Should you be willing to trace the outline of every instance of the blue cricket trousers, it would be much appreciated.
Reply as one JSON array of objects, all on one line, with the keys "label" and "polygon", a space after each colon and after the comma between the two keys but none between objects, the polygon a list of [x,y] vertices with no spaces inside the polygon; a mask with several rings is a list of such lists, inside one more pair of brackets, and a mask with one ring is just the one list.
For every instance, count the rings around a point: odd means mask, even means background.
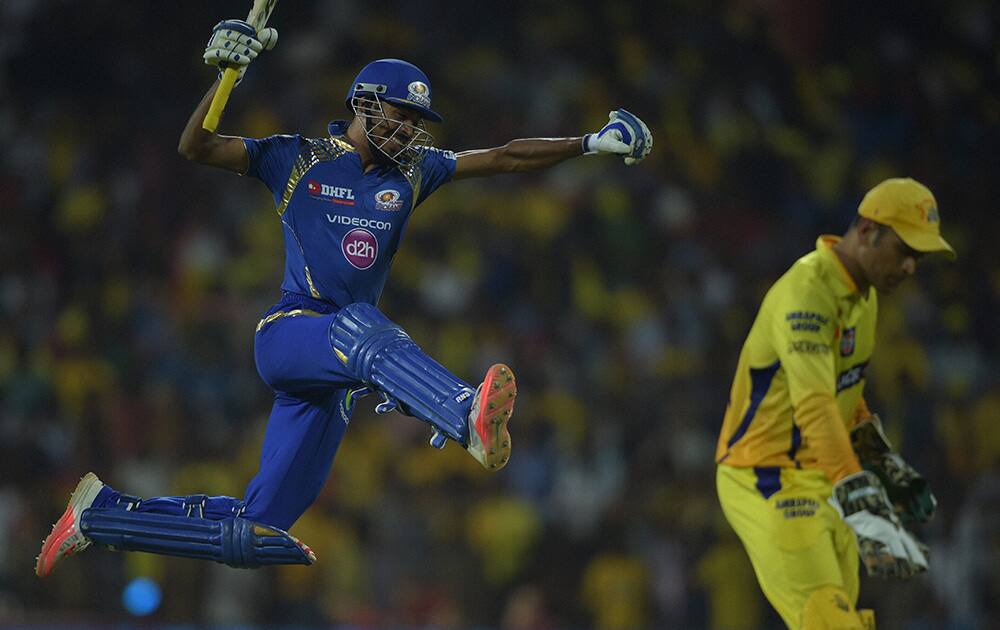
[{"label": "blue cricket trousers", "polygon": [[[317,498],[330,471],[334,457],[344,435],[354,404],[348,393],[364,387],[335,356],[330,341],[330,326],[338,310],[336,306],[297,294],[287,293],[265,315],[255,334],[255,359],[259,375],[274,390],[275,398],[265,434],[258,473],[249,483],[243,500],[223,496],[161,497],[142,500],[134,511],[191,516],[193,503],[197,503],[196,513],[211,520],[238,516],[287,530]],[[111,507],[131,498],[108,489],[99,496],[93,507]]]}]

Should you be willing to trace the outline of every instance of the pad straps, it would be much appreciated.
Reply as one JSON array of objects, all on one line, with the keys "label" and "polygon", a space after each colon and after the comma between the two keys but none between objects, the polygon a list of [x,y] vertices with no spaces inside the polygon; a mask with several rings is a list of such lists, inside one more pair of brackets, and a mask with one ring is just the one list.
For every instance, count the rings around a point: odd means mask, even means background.
[{"label": "pad straps", "polygon": [[[398,403],[405,412],[429,423],[439,432],[464,446],[468,444],[468,416],[476,391],[426,354],[399,326],[387,318],[375,306],[365,303],[355,303],[342,308],[333,320],[330,330],[331,346],[338,359],[362,382],[373,386],[388,398],[380,406],[384,412],[390,410],[393,402]],[[443,447],[443,439],[434,445]]]}]

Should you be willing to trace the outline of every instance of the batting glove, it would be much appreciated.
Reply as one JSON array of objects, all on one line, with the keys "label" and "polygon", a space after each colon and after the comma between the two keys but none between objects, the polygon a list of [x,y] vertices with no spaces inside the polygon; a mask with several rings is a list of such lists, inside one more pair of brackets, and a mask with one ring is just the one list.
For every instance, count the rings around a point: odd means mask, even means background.
[{"label": "batting glove", "polygon": [[225,20],[218,23],[214,28],[203,55],[206,64],[218,66],[220,78],[223,70],[229,67],[238,68],[237,86],[241,81],[250,62],[254,60],[262,50],[270,50],[275,47],[278,37],[276,28],[264,28],[259,33],[249,24],[242,20]]},{"label": "batting glove", "polygon": [[856,534],[860,556],[870,576],[907,578],[927,570],[928,564],[926,547],[917,541],[900,523],[878,478],[871,472],[863,471],[843,479],[835,485],[829,501]]},{"label": "batting glove", "polygon": [[598,132],[585,135],[582,142],[584,154],[589,155],[593,154],[608,153],[624,155],[624,161],[626,165],[633,165],[639,163],[649,154],[653,143],[651,134],[645,123],[634,115],[623,109],[609,112],[609,122]]}]

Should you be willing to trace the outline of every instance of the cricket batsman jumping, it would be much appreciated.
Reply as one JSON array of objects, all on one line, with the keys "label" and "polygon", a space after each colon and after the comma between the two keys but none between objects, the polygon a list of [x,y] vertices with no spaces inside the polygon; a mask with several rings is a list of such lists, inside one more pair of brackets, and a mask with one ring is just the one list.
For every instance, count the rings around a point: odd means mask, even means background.
[{"label": "cricket batsman jumping", "polygon": [[924,479],[891,448],[877,416],[870,413],[863,397],[866,368],[873,352],[878,294],[891,294],[915,269],[924,252],[944,252],[954,258],[953,248],[940,236],[937,203],[929,190],[913,179],[887,179],[868,192],[860,204],[857,217],[843,238],[821,235],[815,251],[799,259],[768,291],[743,347],[717,447],[717,488],[724,514],[747,550],[763,592],[790,629],[874,629],[874,612],[855,608],[859,592],[858,555],[871,576],[906,578],[928,569],[927,549],[903,525],[928,521],[937,504]]},{"label": "cricket batsman jumping", "polygon": [[[373,392],[381,397],[380,414],[395,409],[432,425],[432,444],[441,449],[448,438],[460,444],[484,467],[495,472],[508,462],[512,446],[508,428],[516,393],[514,374],[505,364],[492,365],[477,388],[472,387],[425,354],[403,330],[376,307],[411,212],[441,186],[455,179],[544,169],[579,155],[606,154],[622,156],[626,164],[637,164],[649,154],[653,138],[643,121],[623,109],[612,112],[607,126],[585,137],[517,139],[501,147],[456,153],[435,148],[426,122],[440,122],[442,117],[431,108],[432,90],[428,77],[414,65],[397,59],[381,59],[364,66],[346,92],[346,105],[353,119],[331,122],[326,136],[279,135],[258,139],[219,135],[202,125],[219,82],[213,85],[191,116],[180,138],[179,152],[188,159],[259,179],[272,192],[285,244],[285,268],[281,299],[260,319],[254,339],[256,365],[263,380],[274,392],[274,403],[265,434],[259,469],[242,498],[199,495],[142,499],[117,492],[90,473],[83,477],[37,557],[36,574],[46,577],[62,559],[94,545],[118,551],[139,551],[211,560],[238,567],[316,562],[310,548],[286,532],[318,497],[358,399]],[[205,63],[238,70],[238,79],[261,51],[273,48],[278,38],[274,28],[256,29],[243,20],[225,20],[216,25],[204,54]]]}]

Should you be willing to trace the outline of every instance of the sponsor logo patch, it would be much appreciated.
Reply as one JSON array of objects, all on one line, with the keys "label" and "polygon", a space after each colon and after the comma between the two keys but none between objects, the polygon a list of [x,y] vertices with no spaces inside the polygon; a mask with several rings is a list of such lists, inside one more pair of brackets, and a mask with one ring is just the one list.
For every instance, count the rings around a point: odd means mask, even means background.
[{"label": "sponsor logo patch", "polygon": [[814,516],[819,507],[819,502],[810,498],[791,498],[779,500],[775,504],[775,509],[783,511],[783,517],[787,519]]},{"label": "sponsor logo patch", "polygon": [[460,403],[472,396],[472,392],[470,390],[464,390],[454,398],[456,403]]},{"label": "sponsor logo patch", "polygon": [[840,343],[840,352],[841,356],[848,356],[854,353],[855,348],[856,330],[855,326],[844,330]]},{"label": "sponsor logo patch", "polygon": [[394,189],[385,189],[375,193],[375,205],[377,209],[387,211],[398,211],[403,207],[403,203],[400,192]]},{"label": "sponsor logo patch", "polygon": [[797,340],[788,342],[788,352],[791,353],[816,354],[826,354],[830,352],[830,347],[827,345],[822,343],[804,340]]},{"label": "sponsor logo patch", "polygon": [[386,221],[374,220],[358,217],[352,217],[341,215],[336,215],[326,214],[326,218],[330,223],[346,225],[356,227],[360,227],[383,231],[390,231],[393,227],[391,222]]},{"label": "sponsor logo patch", "polygon": [[825,316],[819,313],[804,311],[795,311],[786,313],[786,321],[790,323],[790,327],[792,331],[799,331],[816,332],[829,323],[829,319]]},{"label": "sponsor logo patch", "polygon": [[860,383],[864,378],[865,372],[868,362],[866,362],[856,365],[842,372],[838,375],[836,391],[838,393]]},{"label": "sponsor logo patch", "polygon": [[355,228],[347,233],[342,240],[342,250],[345,257],[351,265],[360,270],[364,270],[373,266],[378,256],[378,241],[372,232],[364,228]]},{"label": "sponsor logo patch", "polygon": [[786,321],[797,320],[816,321],[825,326],[829,321],[827,317],[819,313],[804,311],[794,311],[786,314]]},{"label": "sponsor logo patch", "polygon": [[338,187],[318,182],[314,180],[307,180],[307,190],[311,198],[324,201],[345,205],[355,205],[355,199],[352,189],[343,187]]}]

